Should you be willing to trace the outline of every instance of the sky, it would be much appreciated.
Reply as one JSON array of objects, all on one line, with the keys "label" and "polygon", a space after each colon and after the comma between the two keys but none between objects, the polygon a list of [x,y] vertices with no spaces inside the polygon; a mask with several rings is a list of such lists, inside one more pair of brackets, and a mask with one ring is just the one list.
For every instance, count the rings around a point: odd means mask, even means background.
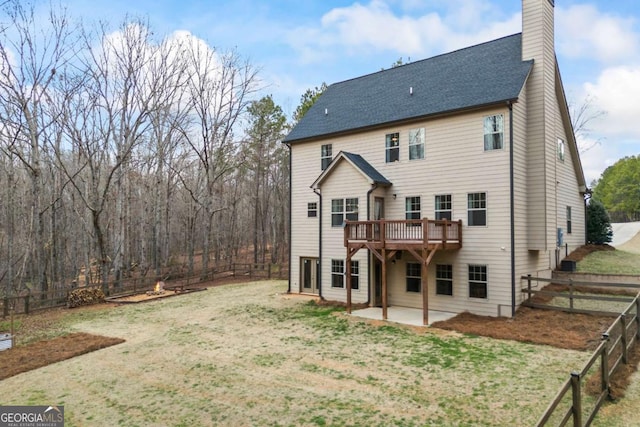
[{"label": "sky", "polygon": [[[276,103],[290,116],[298,105],[302,94],[308,89],[357,77],[391,67],[396,61],[411,62],[491,40],[521,31],[521,0],[326,0],[319,1],[289,0],[61,0],[72,17],[88,22],[105,20],[115,27],[132,17],[146,19],[156,35],[167,37],[177,31],[187,31],[221,51],[235,50],[260,70],[261,93],[272,95]],[[600,176],[606,168],[625,156],[640,155],[640,0],[555,0],[556,52],[567,98],[572,106],[579,107],[589,100],[591,120],[588,132],[580,137],[581,159],[588,185]]]}]

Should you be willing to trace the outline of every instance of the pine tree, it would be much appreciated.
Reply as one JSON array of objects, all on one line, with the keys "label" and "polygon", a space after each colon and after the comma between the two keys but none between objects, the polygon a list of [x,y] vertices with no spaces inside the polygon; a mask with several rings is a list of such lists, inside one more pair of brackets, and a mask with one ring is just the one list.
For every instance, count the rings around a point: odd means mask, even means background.
[{"label": "pine tree", "polygon": [[600,244],[611,242],[613,233],[609,216],[604,206],[599,200],[591,199],[587,207],[587,243]]}]

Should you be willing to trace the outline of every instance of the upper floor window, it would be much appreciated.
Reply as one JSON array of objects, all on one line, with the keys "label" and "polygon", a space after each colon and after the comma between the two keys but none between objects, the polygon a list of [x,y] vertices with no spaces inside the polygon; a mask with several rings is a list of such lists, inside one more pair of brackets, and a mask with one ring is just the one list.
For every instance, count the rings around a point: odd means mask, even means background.
[{"label": "upper floor window", "polygon": [[566,210],[566,220],[567,234],[571,234],[572,230],[571,208],[572,207],[568,206],[567,205]]},{"label": "upper floor window", "polygon": [[308,207],[307,216],[310,217],[317,217],[317,202],[310,202],[309,204],[308,202]]},{"label": "upper floor window", "polygon": [[452,196],[449,194],[442,195],[435,195],[435,219],[440,220],[444,219],[451,220],[452,218]]},{"label": "upper floor window", "polygon": [[345,200],[345,205],[346,207],[345,212],[346,220],[354,221],[358,221],[358,198],[348,198],[346,199]]},{"label": "upper floor window", "polygon": [[324,170],[328,167],[332,160],[332,144],[326,144],[321,146],[321,169]]},{"label": "upper floor window", "polygon": [[417,263],[406,263],[406,292],[414,292],[418,293],[421,292],[421,264]]},{"label": "upper floor window", "polygon": [[558,159],[564,162],[565,158],[565,144],[564,140],[560,139],[558,139],[557,152],[558,150]]},{"label": "upper floor window", "polygon": [[482,192],[483,193],[468,193],[468,226],[484,226],[487,224],[486,217],[487,204],[486,201],[486,193]]},{"label": "upper floor window", "polygon": [[425,128],[418,128],[409,130],[409,160],[420,159],[424,159],[425,133]]},{"label": "upper floor window", "polygon": [[453,270],[452,265],[446,265],[436,264],[436,295],[453,295]]},{"label": "upper floor window", "polygon": [[386,134],[385,153],[386,163],[394,162],[399,160],[399,133]]},{"label": "upper floor window", "polygon": [[503,147],[503,134],[504,132],[503,115],[496,115],[492,116],[484,117],[484,151],[502,149]]},{"label": "upper floor window", "polygon": [[420,219],[421,215],[421,204],[420,197],[406,197],[406,219]]},{"label": "upper floor window", "polygon": [[331,204],[332,227],[338,227],[342,226],[345,220],[358,221],[358,198],[347,198],[345,199],[332,199]]}]

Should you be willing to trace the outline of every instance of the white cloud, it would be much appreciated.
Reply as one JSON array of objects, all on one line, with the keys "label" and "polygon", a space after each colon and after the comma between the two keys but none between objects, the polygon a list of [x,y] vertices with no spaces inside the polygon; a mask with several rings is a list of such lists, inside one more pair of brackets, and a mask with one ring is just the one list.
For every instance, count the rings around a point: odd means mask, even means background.
[{"label": "white cloud", "polygon": [[[309,62],[323,60],[334,51],[339,49],[348,53],[361,55],[389,51],[393,51],[403,56],[426,57],[494,39],[521,31],[521,19],[519,13],[501,20],[491,22],[476,19],[479,13],[486,10],[487,2],[479,0],[468,4],[464,2],[456,2],[448,9],[446,14],[431,12],[420,15],[415,12],[400,14],[395,13],[385,0],[373,0],[367,4],[355,3],[351,6],[332,9],[322,17],[319,28],[297,28],[289,40],[302,55],[304,60]],[[471,21],[477,22],[472,28],[464,24]]]},{"label": "white cloud", "polygon": [[598,10],[594,5],[588,4],[581,5],[577,4],[566,9],[561,7],[556,7],[557,52],[571,58],[588,58],[607,63],[639,56],[640,36],[634,29],[635,19],[613,15]]},{"label": "white cloud", "polygon": [[640,66],[621,66],[606,69],[602,72],[595,83],[585,83],[585,92],[593,96],[598,108],[606,112],[606,116],[595,124],[610,134],[635,138],[640,138],[640,127],[637,120],[640,116],[640,74]]},{"label": "white cloud", "polygon": [[580,157],[584,173],[587,186],[590,186],[594,180],[599,179],[604,170],[616,162],[620,158],[625,156],[619,154],[607,146],[607,141],[601,141],[598,143],[592,139],[587,141],[582,141],[583,146],[590,146],[591,148],[581,153]]}]

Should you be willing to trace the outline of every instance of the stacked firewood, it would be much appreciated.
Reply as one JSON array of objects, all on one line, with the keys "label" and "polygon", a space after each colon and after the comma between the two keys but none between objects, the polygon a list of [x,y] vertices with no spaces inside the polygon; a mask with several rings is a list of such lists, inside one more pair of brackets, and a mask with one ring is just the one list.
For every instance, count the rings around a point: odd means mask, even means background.
[{"label": "stacked firewood", "polygon": [[70,308],[95,304],[103,302],[105,298],[105,294],[103,293],[102,289],[98,288],[82,288],[69,292],[67,299],[67,307]]}]

